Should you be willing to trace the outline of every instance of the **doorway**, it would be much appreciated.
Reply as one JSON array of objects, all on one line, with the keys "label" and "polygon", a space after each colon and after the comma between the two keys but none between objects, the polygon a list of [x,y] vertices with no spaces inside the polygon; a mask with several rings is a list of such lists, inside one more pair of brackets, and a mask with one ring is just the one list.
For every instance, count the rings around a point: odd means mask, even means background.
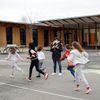
[{"label": "doorway", "polygon": [[21,28],[20,31],[20,44],[22,45],[26,45],[26,30],[23,28]]},{"label": "doorway", "polygon": [[44,46],[48,46],[49,38],[48,39],[49,34],[48,36],[48,30],[44,30]]},{"label": "doorway", "polygon": [[12,32],[12,27],[7,27],[6,30],[6,38],[7,44],[12,44],[13,37]]}]

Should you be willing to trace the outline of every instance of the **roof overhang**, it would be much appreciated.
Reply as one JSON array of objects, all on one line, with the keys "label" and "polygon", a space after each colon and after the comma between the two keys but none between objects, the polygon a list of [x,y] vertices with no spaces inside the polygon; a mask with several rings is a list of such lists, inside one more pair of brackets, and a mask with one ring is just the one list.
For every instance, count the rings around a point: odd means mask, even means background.
[{"label": "roof overhang", "polygon": [[49,26],[54,27],[60,27],[68,25],[75,25],[84,24],[95,23],[99,23],[100,21],[100,15],[92,15],[94,16],[90,16],[76,17],[71,18],[57,19],[51,20],[41,21],[41,23],[43,23]]}]

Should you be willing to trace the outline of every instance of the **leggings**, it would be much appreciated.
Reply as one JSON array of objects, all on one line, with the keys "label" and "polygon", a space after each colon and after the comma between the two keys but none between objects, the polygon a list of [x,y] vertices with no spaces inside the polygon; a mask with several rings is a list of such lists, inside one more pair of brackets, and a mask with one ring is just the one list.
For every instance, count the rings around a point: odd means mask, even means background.
[{"label": "leggings", "polygon": [[38,59],[33,59],[35,60],[31,60],[31,62],[29,70],[29,76],[31,79],[32,71],[33,67],[35,66],[37,72],[38,72],[44,75],[45,73],[40,69],[39,68],[39,63]]}]

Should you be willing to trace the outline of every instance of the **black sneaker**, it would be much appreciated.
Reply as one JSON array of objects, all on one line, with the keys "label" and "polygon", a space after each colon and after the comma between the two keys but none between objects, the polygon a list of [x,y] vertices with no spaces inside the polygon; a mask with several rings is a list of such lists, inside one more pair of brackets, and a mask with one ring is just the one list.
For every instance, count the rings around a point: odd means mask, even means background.
[{"label": "black sneaker", "polygon": [[41,76],[39,75],[35,76],[38,78],[41,78]]}]

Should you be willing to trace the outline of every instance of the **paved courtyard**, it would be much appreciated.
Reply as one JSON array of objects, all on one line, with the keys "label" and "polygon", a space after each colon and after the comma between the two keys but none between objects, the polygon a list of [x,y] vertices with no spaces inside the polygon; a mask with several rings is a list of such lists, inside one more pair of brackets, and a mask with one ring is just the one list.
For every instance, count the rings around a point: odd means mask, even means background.
[{"label": "paved courtyard", "polygon": [[[48,80],[44,80],[44,79],[43,75],[41,78],[36,78],[37,73],[34,68],[32,78],[32,80],[31,82],[26,80],[26,78],[28,75],[28,71],[30,63],[30,61],[26,59],[24,62],[19,61],[18,64],[24,71],[24,73],[21,73],[16,71],[15,74],[16,72],[15,78],[11,78],[9,77],[10,73],[10,63],[3,58],[7,57],[7,54],[0,54],[0,100],[100,100],[100,87],[99,89],[100,79],[100,58],[99,51],[91,51],[91,50],[87,52],[89,53],[91,62],[89,63],[84,71],[89,82],[91,86],[93,91],[89,94],[85,94],[85,89],[82,83],[81,90],[80,92],[73,91],[75,85],[73,77],[70,74],[66,69],[66,61],[62,61],[63,70],[63,74],[64,75],[60,76],[58,74],[54,76],[51,75],[52,71],[52,63],[51,54],[49,51],[45,51],[46,59],[44,63],[44,65],[47,69],[49,74],[49,76]],[[26,51],[22,53],[19,54],[23,57],[26,58],[28,55]],[[57,71],[58,73],[58,68]]]}]

